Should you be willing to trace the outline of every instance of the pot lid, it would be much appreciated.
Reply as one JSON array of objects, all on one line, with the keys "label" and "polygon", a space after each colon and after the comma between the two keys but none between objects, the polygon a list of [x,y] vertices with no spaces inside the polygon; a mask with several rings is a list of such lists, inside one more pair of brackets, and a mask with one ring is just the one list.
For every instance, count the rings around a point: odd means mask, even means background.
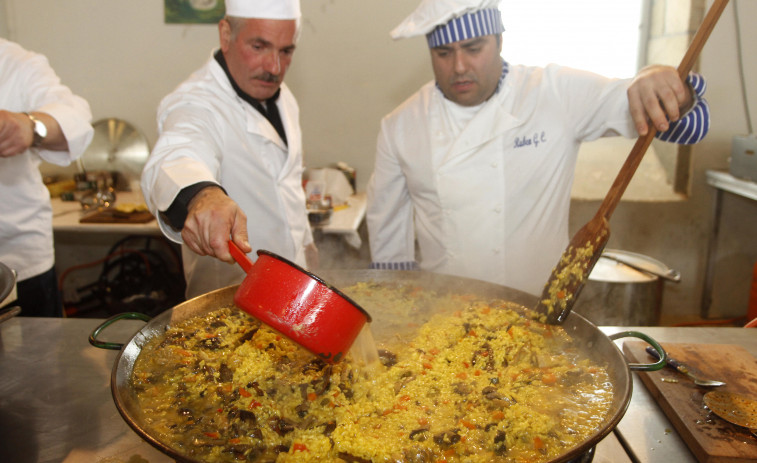
[{"label": "pot lid", "polygon": [[143,167],[149,155],[150,149],[146,137],[133,125],[123,120],[116,118],[107,118],[96,121],[93,125],[94,131],[93,140],[80,158],[82,168],[86,171],[102,171],[117,172],[128,184],[132,181],[140,178]]},{"label": "pot lid", "polygon": [[631,264],[635,267],[649,270],[653,272],[662,273],[670,272],[670,268],[661,262],[647,256],[631,252],[611,249],[606,249],[598,260],[589,277],[589,280],[595,281],[619,283],[644,283],[657,280],[657,276],[639,270],[616,260],[611,257],[615,257]]}]

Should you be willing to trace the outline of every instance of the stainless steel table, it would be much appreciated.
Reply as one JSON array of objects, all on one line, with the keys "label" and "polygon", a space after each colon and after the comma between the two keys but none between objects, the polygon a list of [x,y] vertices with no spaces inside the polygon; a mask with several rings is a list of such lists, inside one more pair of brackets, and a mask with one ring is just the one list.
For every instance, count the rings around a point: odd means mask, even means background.
[{"label": "stainless steel table", "polygon": [[[172,460],[139,438],[122,419],[113,403],[109,388],[110,376],[117,352],[98,349],[88,345],[87,336],[102,321],[97,319],[42,319],[17,317],[0,324],[0,453],[2,460],[17,463],[37,462],[96,463],[168,463]],[[652,462],[694,462],[694,458],[638,378],[634,378],[634,391],[628,411],[616,430],[597,446],[595,463]],[[706,339],[708,343],[739,344],[757,356],[757,330],[742,328],[657,328],[643,327],[635,329],[651,335],[662,342],[695,342]],[[103,341],[127,342],[144,324],[136,321],[120,321],[103,332]],[[618,327],[602,327],[607,334],[627,329]]]},{"label": "stainless steel table", "polygon": [[714,267],[716,258],[723,198],[723,192],[728,192],[757,202],[757,183],[750,181],[739,179],[724,171],[706,170],[706,182],[714,188],[714,197],[712,217],[712,229],[709,238],[704,281],[701,299],[700,316],[705,319],[709,318],[709,312],[712,301],[712,292],[714,280]]}]

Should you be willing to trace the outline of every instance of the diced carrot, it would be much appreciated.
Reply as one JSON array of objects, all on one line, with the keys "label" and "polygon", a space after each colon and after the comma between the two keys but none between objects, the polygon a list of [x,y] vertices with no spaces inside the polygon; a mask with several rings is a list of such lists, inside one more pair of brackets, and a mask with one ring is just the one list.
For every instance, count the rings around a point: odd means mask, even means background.
[{"label": "diced carrot", "polygon": [[473,423],[469,421],[461,419],[460,422],[460,424],[469,429],[476,429],[476,425]]},{"label": "diced carrot", "polygon": [[424,426],[428,425],[429,424],[429,420],[426,418],[419,418],[418,421],[419,425]]},{"label": "diced carrot", "polygon": [[557,378],[554,373],[550,372],[543,374],[541,379],[544,384],[552,384],[556,383],[557,379]]},{"label": "diced carrot", "polygon": [[242,441],[238,438],[233,438],[228,440],[228,443],[233,444],[238,444]]},{"label": "diced carrot", "polygon": [[204,432],[205,435],[212,438],[216,439],[220,438],[220,434],[217,432]]},{"label": "diced carrot", "polygon": [[427,362],[423,362],[423,364],[422,364],[425,370],[426,369],[432,369],[432,365],[431,364]]},{"label": "diced carrot", "polygon": [[467,379],[467,374],[465,372],[461,372],[454,375],[456,376],[456,377],[463,380]]},{"label": "diced carrot", "polygon": [[534,445],[534,449],[539,450],[543,448],[544,446],[543,442],[537,435],[533,440]]},{"label": "diced carrot", "polygon": [[241,396],[244,397],[251,397],[252,394],[244,388],[240,386],[238,389]]},{"label": "diced carrot", "polygon": [[501,411],[497,410],[499,411],[495,411],[492,415],[492,419],[497,420],[502,420],[505,416],[505,414]]},{"label": "diced carrot", "polygon": [[292,447],[294,452],[301,451],[301,452],[306,451],[308,450],[305,444],[301,443],[294,443]]},{"label": "diced carrot", "polygon": [[315,392],[311,392],[307,394],[307,397],[308,401],[315,401],[317,398],[317,394],[313,393]]},{"label": "diced carrot", "polygon": [[475,369],[474,376],[480,376],[482,373],[482,371],[478,369],[476,371]]}]

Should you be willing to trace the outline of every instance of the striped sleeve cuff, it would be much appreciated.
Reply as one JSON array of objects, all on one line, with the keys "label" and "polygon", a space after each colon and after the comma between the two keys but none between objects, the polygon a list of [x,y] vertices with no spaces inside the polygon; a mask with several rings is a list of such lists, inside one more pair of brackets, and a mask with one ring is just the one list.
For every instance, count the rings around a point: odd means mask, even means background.
[{"label": "striped sleeve cuff", "polygon": [[663,141],[679,144],[695,144],[702,140],[706,135],[709,129],[710,123],[710,112],[708,103],[703,97],[706,90],[706,83],[701,75],[691,72],[687,78],[687,83],[691,86],[694,91],[696,101],[690,110],[678,121],[671,124],[669,129],[665,132],[658,133],[655,137]]},{"label": "striped sleeve cuff", "polygon": [[413,261],[407,261],[405,262],[371,262],[370,267],[371,269],[388,270],[419,270],[417,263]]}]

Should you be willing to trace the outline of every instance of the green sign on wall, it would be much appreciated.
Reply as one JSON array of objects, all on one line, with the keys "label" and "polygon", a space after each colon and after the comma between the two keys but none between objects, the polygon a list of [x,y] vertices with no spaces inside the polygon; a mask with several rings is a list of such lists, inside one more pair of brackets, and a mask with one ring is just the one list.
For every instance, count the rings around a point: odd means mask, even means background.
[{"label": "green sign on wall", "polygon": [[225,9],[225,5],[224,0],[164,0],[164,5],[165,23],[194,23],[199,24],[206,23],[210,23],[214,24],[224,17]]}]

